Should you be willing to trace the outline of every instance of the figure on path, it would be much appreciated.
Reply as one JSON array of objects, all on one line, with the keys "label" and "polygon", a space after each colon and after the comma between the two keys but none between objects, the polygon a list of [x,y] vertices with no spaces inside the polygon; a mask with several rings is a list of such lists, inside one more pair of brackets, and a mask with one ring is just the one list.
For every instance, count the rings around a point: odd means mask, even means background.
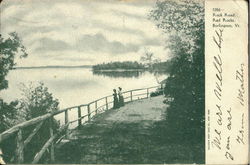
[{"label": "figure on path", "polygon": [[117,96],[116,89],[113,89],[113,93],[114,91],[113,96],[113,101],[114,99],[113,104],[113,109],[115,109],[119,108],[118,97]]},{"label": "figure on path", "polygon": [[124,106],[124,99],[122,93],[122,89],[120,86],[118,92],[119,102],[119,106],[121,106],[119,107]]}]

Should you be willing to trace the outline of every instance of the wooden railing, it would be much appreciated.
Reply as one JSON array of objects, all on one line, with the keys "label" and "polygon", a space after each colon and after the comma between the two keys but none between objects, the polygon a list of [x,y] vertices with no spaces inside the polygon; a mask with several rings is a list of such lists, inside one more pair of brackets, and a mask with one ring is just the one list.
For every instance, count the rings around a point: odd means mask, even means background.
[{"label": "wooden railing", "polygon": [[[47,149],[50,148],[50,158],[52,163],[55,159],[54,148],[56,142],[58,142],[64,137],[69,138],[69,125],[70,125],[76,122],[79,123],[76,125],[80,126],[84,123],[86,123],[89,121],[97,114],[113,108],[112,103],[113,105],[113,95],[109,95],[96,100],[89,103],[67,108],[59,111],[49,113],[32,119],[16,125],[0,134],[0,144],[10,137],[13,133],[16,137],[16,152],[15,154],[16,158],[12,157],[12,161],[15,160],[15,163],[24,163],[24,149],[34,136],[39,130],[42,126],[45,121],[49,120],[51,124],[49,128],[50,136],[46,143],[43,146],[36,154],[31,164],[37,164]],[[133,101],[150,97],[150,93],[161,86],[154,86],[154,87],[135,89],[123,92],[124,102],[127,103]],[[55,133],[52,127],[52,121],[56,116],[64,113],[64,122]],[[26,127],[36,125],[34,129],[28,137],[25,140],[23,136],[23,131]],[[69,112],[72,112],[73,109],[73,112],[77,111],[77,118],[70,120]]]}]

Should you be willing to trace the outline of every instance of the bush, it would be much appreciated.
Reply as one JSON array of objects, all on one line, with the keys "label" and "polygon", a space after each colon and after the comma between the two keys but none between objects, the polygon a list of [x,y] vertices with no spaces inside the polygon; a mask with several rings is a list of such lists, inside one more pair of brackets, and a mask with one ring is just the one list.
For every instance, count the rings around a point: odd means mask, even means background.
[{"label": "bush", "polygon": [[[36,117],[43,115],[49,112],[53,112],[59,109],[59,104],[58,100],[53,98],[52,94],[49,92],[47,86],[46,88],[42,82],[37,85],[31,83],[27,86],[23,85],[21,89],[22,91],[23,98],[18,101],[18,106],[12,107],[15,114],[13,118],[11,117],[14,121],[22,121],[29,120]],[[41,148],[50,137],[50,133],[48,128],[51,126],[50,120],[46,120],[40,129],[27,146],[24,150],[24,163],[30,163],[33,159],[35,155]],[[6,162],[10,162],[13,154],[15,151],[16,146],[15,141],[15,137],[11,136],[9,139],[5,140],[1,147],[2,147],[4,154],[8,156],[5,158]],[[23,129],[23,139],[27,138],[31,132],[32,132],[36,125],[29,126]],[[52,127],[55,133],[59,127],[59,123],[54,119],[52,119]],[[43,162],[46,162],[46,156],[43,157]]]},{"label": "bush", "polygon": [[163,95],[163,89],[159,88],[155,91],[150,93],[150,97],[157,97],[155,96]]},{"label": "bush", "polygon": [[26,120],[27,120],[40,116],[49,112],[53,112],[57,110],[58,110],[58,106],[59,104],[58,100],[53,98],[52,93],[49,92],[47,87],[45,87],[43,83],[40,82],[38,85],[31,83],[27,86],[26,87],[23,83],[21,89],[23,98],[21,99],[20,100],[21,107],[20,109],[26,113]]}]

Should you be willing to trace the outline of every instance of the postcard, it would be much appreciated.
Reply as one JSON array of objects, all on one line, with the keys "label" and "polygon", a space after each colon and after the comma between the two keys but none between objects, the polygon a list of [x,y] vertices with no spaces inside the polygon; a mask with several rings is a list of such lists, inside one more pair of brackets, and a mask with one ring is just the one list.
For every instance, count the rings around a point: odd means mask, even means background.
[{"label": "postcard", "polygon": [[70,0],[3,0],[0,4],[0,150],[0,164],[209,164],[249,164],[248,59],[248,3],[244,0]]}]

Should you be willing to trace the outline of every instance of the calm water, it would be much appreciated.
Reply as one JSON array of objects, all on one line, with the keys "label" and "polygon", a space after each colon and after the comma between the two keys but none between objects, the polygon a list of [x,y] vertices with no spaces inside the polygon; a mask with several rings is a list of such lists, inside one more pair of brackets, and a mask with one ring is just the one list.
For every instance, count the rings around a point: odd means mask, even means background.
[{"label": "calm water", "polygon": [[[44,69],[19,69],[10,71],[7,77],[9,81],[9,89],[1,91],[0,97],[2,97],[5,101],[9,101],[21,98],[20,83],[28,84],[30,82],[42,82],[49,88],[49,92],[53,93],[53,96],[58,99],[60,103],[59,105],[60,109],[87,103],[107,95],[111,95],[114,88],[122,87],[124,91],[132,89],[139,88],[148,87],[158,85],[155,77],[153,73],[138,71],[109,72],[92,72],[91,68],[48,68]],[[163,80],[167,75],[162,75],[158,77],[158,80]],[[71,118],[73,119],[77,116],[71,113]]]}]

